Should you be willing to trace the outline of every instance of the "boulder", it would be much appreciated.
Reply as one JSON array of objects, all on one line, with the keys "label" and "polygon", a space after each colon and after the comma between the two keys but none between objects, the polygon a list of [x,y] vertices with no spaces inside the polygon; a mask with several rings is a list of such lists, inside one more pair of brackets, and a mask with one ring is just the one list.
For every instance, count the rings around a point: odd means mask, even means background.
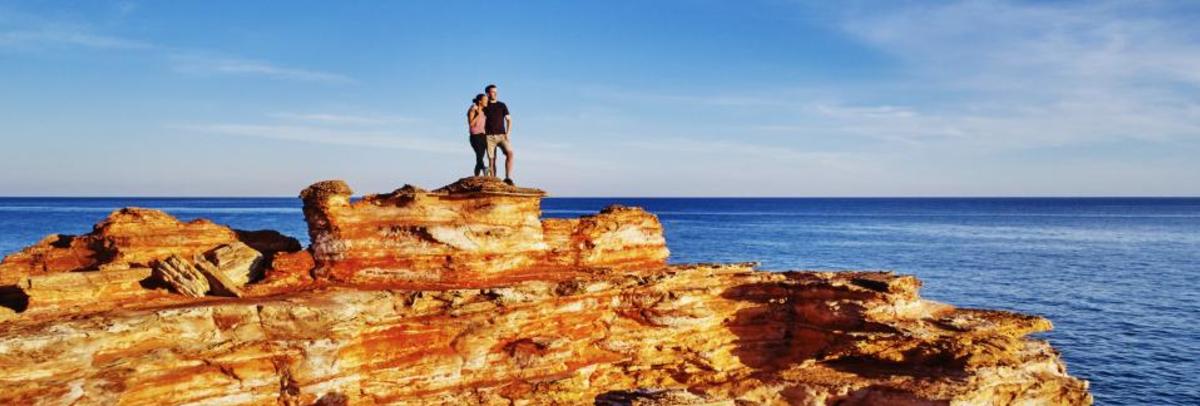
[{"label": "boulder", "polygon": [[211,288],[207,277],[190,262],[177,255],[172,255],[158,262],[154,269],[159,278],[178,293],[193,297],[203,297]]}]

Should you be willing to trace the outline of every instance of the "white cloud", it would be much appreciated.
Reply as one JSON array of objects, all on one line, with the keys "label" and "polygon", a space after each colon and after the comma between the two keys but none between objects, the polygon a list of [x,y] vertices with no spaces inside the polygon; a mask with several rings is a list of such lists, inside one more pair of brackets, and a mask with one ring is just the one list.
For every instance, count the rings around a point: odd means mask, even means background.
[{"label": "white cloud", "polygon": [[357,125],[369,125],[392,124],[411,122],[417,120],[406,117],[383,115],[355,114],[321,113],[307,113],[280,112],[269,114],[269,117],[293,121],[332,124]]},{"label": "white cloud", "polygon": [[259,124],[216,123],[212,124],[186,125],[170,126],[173,129],[201,133],[251,137],[311,143],[364,147],[398,149],[437,153],[459,153],[465,148],[461,145],[430,138],[400,135],[393,131],[379,130],[355,130],[297,125]]},{"label": "white cloud", "polygon": [[892,106],[888,105],[876,106],[841,106],[833,105],[817,104],[810,107],[819,114],[831,117],[857,119],[866,117],[885,118],[907,118],[916,116],[918,114],[910,107]]},{"label": "white cloud", "polygon": [[[647,134],[634,141],[613,143],[639,181],[677,184],[681,195],[712,185],[739,185],[735,193],[757,194],[790,186],[785,194],[828,193],[837,194],[1166,194],[1195,193],[1178,180],[1196,177],[1195,165],[1180,162],[1180,154],[1200,144],[1200,31],[1190,18],[1170,10],[1172,3],[1041,3],[988,1],[870,6],[832,15],[833,27],[885,57],[880,76],[826,84],[783,80],[755,87],[663,95],[652,89],[580,88],[581,94],[622,113],[627,120],[613,134]],[[645,105],[658,107],[659,115],[641,114]],[[1172,157],[1154,158],[1155,151],[1171,153]],[[662,112],[670,104],[685,108]]]},{"label": "white cloud", "polygon": [[355,83],[354,79],[340,74],[297,68],[281,66],[265,61],[187,53],[177,53],[169,56],[173,69],[182,73],[204,75],[226,75],[257,76],[278,79],[340,84]]},{"label": "white cloud", "polygon": [[[277,112],[265,115],[271,119],[237,123],[231,122],[201,123],[169,125],[168,130],[199,134],[258,138],[282,141],[367,148],[381,148],[433,153],[450,156],[470,157],[472,153],[464,130],[452,125],[448,126],[395,115],[354,112],[325,113],[321,112],[298,113],[288,112]],[[554,172],[591,171],[612,167],[617,164],[603,157],[589,156],[580,153],[573,145],[566,143],[546,143],[516,135],[513,142],[520,168],[550,173]]]},{"label": "white cloud", "polygon": [[[848,32],[927,71],[979,80],[968,83],[990,89],[1005,83],[986,83],[998,72],[1020,83],[1052,77],[1067,79],[1069,84],[1100,79],[1132,79],[1149,77],[1158,80],[1181,80],[1200,86],[1200,49],[1195,42],[1194,21],[1174,16],[1164,2],[1088,2],[1072,4],[1017,3],[1004,1],[963,1],[924,7],[913,7],[872,14],[846,16],[844,27]],[[1023,77],[1011,75],[1019,71],[1033,76]]]},{"label": "white cloud", "polygon": [[141,49],[152,48],[151,44],[141,41],[94,33],[83,27],[67,25],[48,25],[31,29],[19,29],[0,32],[0,48],[32,49],[53,46],[73,46],[102,49]]},{"label": "white cloud", "polygon": [[620,146],[637,150],[651,152],[662,157],[664,161],[682,157],[686,160],[693,160],[698,156],[720,156],[732,161],[754,162],[761,163],[765,160],[793,163],[803,162],[808,165],[816,165],[833,169],[846,170],[860,168],[858,159],[850,154],[801,150],[789,147],[776,145],[764,145],[735,141],[674,138],[656,138],[651,141],[621,141]]},{"label": "white cloud", "polygon": [[[931,135],[942,141],[985,147],[1030,148],[1122,140],[1157,142],[1200,138],[1200,47],[1192,20],[1174,17],[1164,3],[1021,4],[999,1],[967,1],[843,16],[843,28],[863,42],[897,58],[909,76],[905,77],[914,100],[928,94],[949,99],[906,107],[903,115],[881,115],[874,111],[840,107],[830,112],[818,110],[833,126],[851,132],[914,141]],[[851,101],[864,95],[847,95]]]},{"label": "white cloud", "polygon": [[633,103],[663,105],[670,104],[697,105],[727,108],[776,107],[792,105],[796,103],[794,99],[790,100],[775,97],[738,94],[715,94],[707,93],[687,95],[677,94],[665,94],[642,90],[614,88],[606,86],[584,85],[579,90],[584,96],[625,103]]},{"label": "white cloud", "polygon": [[[140,40],[102,33],[88,25],[49,20],[37,16],[17,13],[0,9],[0,49],[41,50],[63,47],[79,47],[112,50],[149,50],[168,59],[172,68],[177,72],[188,74],[254,76],[276,79],[338,84],[357,83],[354,79],[340,74],[280,65],[272,62],[228,56],[219,56],[195,50],[179,49]],[[115,10],[120,15],[130,14],[137,5],[132,3],[118,3]]]}]

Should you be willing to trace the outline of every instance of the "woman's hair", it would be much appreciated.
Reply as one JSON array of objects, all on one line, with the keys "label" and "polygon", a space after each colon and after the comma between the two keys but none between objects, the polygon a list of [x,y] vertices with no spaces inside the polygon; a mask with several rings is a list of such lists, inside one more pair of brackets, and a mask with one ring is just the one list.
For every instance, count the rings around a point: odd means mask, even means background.
[{"label": "woman's hair", "polygon": [[472,103],[477,103],[482,99],[488,96],[484,95],[486,94],[481,93],[479,94],[478,94],[473,98]]}]

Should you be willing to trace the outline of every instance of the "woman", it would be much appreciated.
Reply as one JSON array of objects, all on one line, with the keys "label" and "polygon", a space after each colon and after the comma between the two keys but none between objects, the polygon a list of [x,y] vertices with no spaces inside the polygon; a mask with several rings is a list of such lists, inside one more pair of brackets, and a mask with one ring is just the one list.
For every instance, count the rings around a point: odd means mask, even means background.
[{"label": "woman", "polygon": [[485,133],[485,123],[486,117],[483,110],[488,101],[486,94],[477,94],[474,99],[467,113],[467,122],[469,130],[469,140],[475,154],[475,162],[474,175],[477,176],[488,174],[487,167],[484,162],[487,144],[487,137]]}]

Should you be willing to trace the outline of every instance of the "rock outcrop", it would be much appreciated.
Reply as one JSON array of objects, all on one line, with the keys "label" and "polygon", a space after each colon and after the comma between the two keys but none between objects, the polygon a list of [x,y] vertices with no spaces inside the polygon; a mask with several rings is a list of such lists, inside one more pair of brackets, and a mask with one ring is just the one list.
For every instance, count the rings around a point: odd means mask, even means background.
[{"label": "rock outcrop", "polygon": [[248,231],[236,230],[201,219],[184,223],[159,210],[139,208],[125,208],[115,211],[94,227],[91,233],[78,236],[52,234],[34,245],[6,257],[0,264],[0,286],[13,284],[25,277],[65,272],[92,271],[104,268],[148,267],[172,255],[188,258],[203,254],[219,246],[243,242],[261,252],[300,251],[299,241],[272,230]]},{"label": "rock outcrop", "polygon": [[[152,245],[129,226],[116,256],[95,246],[103,233],[45,241],[5,259],[0,268],[15,285],[0,289],[7,313],[0,313],[0,404],[511,404],[694,405],[809,404],[877,405],[990,404],[1090,404],[1087,383],[1068,375],[1054,348],[1027,335],[1052,328],[1044,318],[999,311],[964,309],[920,299],[916,278],[880,272],[762,272],[747,264],[668,265],[658,218],[640,209],[613,207],[577,220],[539,220],[540,191],[511,187],[489,178],[469,178],[430,193],[411,186],[353,201],[344,182],[320,182],[302,192],[313,245],[307,250],[276,249],[237,240],[238,233],[208,222],[175,223],[178,233],[209,239],[198,242],[162,233],[168,217],[160,213],[146,230],[159,236]],[[239,289],[236,295],[213,294],[214,272]],[[178,286],[161,273],[196,271]],[[16,306],[10,297],[25,296],[25,306]]]},{"label": "rock outcrop", "polygon": [[385,285],[400,288],[431,288],[489,286],[524,280],[561,278],[579,270],[602,268],[632,270],[662,268],[669,253],[657,218],[641,209],[614,207],[588,218],[540,221],[541,190],[511,186],[485,177],[468,178],[431,192],[409,185],[388,194],[365,196],[351,203],[351,189],[341,181],[318,182],[301,192],[318,277],[344,283]]},{"label": "rock outcrop", "polygon": [[[18,310],[28,317],[99,312],[117,308],[130,308],[188,302],[190,298],[201,297],[210,292],[220,295],[237,296],[240,287],[260,277],[269,264],[261,258],[303,251],[298,241],[272,230],[247,231],[236,230],[201,219],[183,222],[162,211],[142,208],[125,208],[115,211],[95,226],[92,232],[80,236],[52,235],[35,244],[5,258],[0,265],[0,320],[9,317],[3,309]],[[177,295],[157,287],[171,287]]]},{"label": "rock outcrop", "polygon": [[211,292],[217,295],[239,297],[243,295],[242,289],[260,273],[263,254],[240,242],[236,242],[217,247],[204,255],[197,255],[190,261],[174,255],[156,262],[155,270],[160,280],[168,284],[174,291],[193,297],[202,297]]}]

